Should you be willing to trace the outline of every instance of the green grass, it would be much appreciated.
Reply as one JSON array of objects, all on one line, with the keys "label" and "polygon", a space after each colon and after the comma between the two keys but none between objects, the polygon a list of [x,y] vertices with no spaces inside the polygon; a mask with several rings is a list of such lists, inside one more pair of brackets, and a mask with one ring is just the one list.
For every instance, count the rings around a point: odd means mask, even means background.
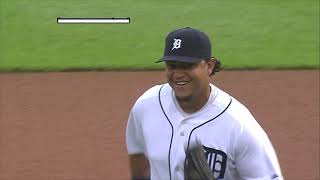
[{"label": "green grass", "polygon": [[[226,0],[222,1],[214,0],[188,0],[182,1],[162,0],[141,0],[137,1],[125,0],[96,0],[92,1],[84,0],[55,1],[43,0],[31,0],[27,1],[15,0],[0,0],[0,71],[26,71],[30,70],[43,71],[79,70],[90,69],[152,69],[163,68],[162,64],[153,63],[162,56],[164,43],[164,39],[168,32],[174,29],[187,26],[196,27],[207,33],[213,41],[214,48],[213,52],[215,56],[221,59],[224,68],[231,69],[292,68],[319,68],[319,0],[313,0],[240,0]],[[56,24],[56,17],[131,17],[131,23],[114,25],[108,24]]]}]

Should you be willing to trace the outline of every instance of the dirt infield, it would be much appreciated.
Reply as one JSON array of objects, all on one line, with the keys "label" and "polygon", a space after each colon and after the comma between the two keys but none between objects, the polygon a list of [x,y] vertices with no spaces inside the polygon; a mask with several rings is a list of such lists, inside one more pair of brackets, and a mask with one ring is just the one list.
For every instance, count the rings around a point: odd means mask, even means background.
[{"label": "dirt infield", "polygon": [[[80,72],[78,73],[32,73],[0,74],[0,180],[94,180],[129,179],[128,164],[125,143],[125,128],[128,114],[132,105],[139,95],[154,84],[159,84],[165,81],[163,72]],[[284,176],[289,180],[313,180],[320,179],[319,170],[319,70],[302,70],[300,71],[224,71],[219,73],[214,80],[215,84],[235,97],[248,107],[269,135],[278,154]]]}]

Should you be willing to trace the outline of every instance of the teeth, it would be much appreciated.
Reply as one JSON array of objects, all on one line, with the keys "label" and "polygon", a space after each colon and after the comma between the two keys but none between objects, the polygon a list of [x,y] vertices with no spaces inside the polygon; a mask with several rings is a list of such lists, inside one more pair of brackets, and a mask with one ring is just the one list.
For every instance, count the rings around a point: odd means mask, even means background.
[{"label": "teeth", "polygon": [[184,85],[185,85],[189,82],[176,82],[176,84],[181,86]]}]

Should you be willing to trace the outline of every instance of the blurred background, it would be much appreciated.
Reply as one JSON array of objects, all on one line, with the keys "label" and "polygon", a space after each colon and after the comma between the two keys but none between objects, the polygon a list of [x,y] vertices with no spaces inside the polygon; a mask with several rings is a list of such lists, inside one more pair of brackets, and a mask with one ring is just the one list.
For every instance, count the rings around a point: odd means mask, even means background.
[{"label": "blurred background", "polygon": [[[223,60],[224,68],[231,69],[253,69],[270,68],[274,69],[289,68],[319,68],[319,0],[280,0],[239,0],[191,0],[179,1],[165,0],[161,1],[149,0],[95,0],[91,1],[83,0],[70,0],[66,1],[48,0],[0,0],[0,71],[50,71],[100,69],[160,69],[161,65],[152,62],[162,56],[162,50],[164,46],[164,39],[169,32],[175,29],[188,26],[198,28],[207,33],[213,41],[213,55]],[[131,17],[131,24],[57,24],[57,17]]]}]

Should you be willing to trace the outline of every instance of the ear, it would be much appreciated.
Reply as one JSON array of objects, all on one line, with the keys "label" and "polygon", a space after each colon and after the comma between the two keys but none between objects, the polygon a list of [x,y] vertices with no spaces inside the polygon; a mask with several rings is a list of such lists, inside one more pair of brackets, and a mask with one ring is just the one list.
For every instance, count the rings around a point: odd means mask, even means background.
[{"label": "ear", "polygon": [[215,66],[216,62],[215,60],[211,59],[207,61],[207,72],[209,76],[211,75]]}]

